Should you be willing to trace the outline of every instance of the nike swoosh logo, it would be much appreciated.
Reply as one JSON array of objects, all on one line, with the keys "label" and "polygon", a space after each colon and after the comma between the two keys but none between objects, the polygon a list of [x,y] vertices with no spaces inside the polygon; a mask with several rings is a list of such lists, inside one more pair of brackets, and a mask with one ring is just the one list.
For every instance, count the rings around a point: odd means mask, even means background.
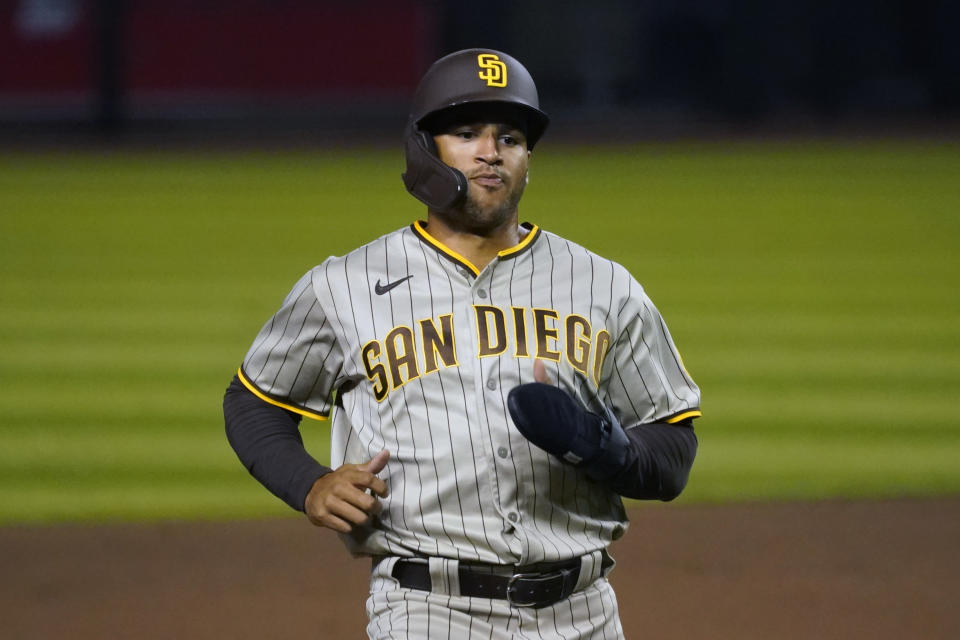
[{"label": "nike swoosh logo", "polygon": [[376,282],[374,290],[377,295],[382,295],[386,293],[413,277],[413,275],[409,275],[405,277],[385,285],[381,285],[380,280]]}]

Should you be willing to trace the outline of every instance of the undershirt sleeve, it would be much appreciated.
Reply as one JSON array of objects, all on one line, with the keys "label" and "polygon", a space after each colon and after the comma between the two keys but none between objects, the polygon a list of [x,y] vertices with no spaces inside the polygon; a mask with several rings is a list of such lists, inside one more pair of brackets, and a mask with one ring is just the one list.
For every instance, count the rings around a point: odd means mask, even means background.
[{"label": "undershirt sleeve", "polygon": [[223,407],[227,438],[239,458],[250,474],[274,494],[294,509],[303,512],[305,500],[315,481],[332,470],[312,458],[304,447],[299,427],[302,416],[261,399],[243,385],[235,375],[225,393]]},{"label": "undershirt sleeve", "polygon": [[637,426],[626,430],[629,443],[626,460],[622,469],[607,481],[608,486],[622,496],[635,499],[668,501],[677,497],[685,487],[697,452],[698,444],[690,419],[678,424],[655,423]]}]

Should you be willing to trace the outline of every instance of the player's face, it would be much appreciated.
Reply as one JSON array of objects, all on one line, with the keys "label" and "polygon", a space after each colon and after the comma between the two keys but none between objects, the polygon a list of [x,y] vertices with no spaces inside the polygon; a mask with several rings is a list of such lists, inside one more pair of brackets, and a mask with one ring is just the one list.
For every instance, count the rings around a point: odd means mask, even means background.
[{"label": "player's face", "polygon": [[462,219],[457,221],[471,231],[481,231],[501,226],[516,217],[517,206],[526,187],[530,154],[524,133],[519,129],[509,124],[487,123],[472,123],[452,127],[435,137],[440,159],[448,165],[457,169],[465,175],[469,184],[466,204],[456,213],[462,213]]}]

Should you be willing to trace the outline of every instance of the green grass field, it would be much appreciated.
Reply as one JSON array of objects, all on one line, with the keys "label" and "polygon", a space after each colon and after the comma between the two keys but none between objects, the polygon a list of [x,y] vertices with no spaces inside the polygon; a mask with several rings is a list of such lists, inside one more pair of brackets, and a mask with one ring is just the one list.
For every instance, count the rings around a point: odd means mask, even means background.
[{"label": "green grass field", "polygon": [[[545,144],[537,152],[520,217],[570,237],[630,267],[664,313],[691,372],[702,388],[705,417],[697,424],[702,447],[684,501],[928,495],[960,492],[960,422],[953,411],[960,385],[960,145],[925,142],[701,143],[593,148]],[[124,519],[249,517],[290,512],[246,474],[225,441],[220,410],[222,393],[255,334],[296,279],[311,266],[422,216],[422,208],[402,190],[400,151],[343,150],[326,152],[3,152],[0,165],[0,522]],[[305,421],[307,446],[323,461],[327,456],[325,427]]]}]

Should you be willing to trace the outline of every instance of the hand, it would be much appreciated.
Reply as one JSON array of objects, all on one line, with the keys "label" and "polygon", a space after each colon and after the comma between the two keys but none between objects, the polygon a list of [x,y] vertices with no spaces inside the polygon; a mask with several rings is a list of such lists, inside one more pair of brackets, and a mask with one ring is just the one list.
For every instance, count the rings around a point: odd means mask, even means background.
[{"label": "hand", "polygon": [[620,471],[626,459],[628,439],[613,411],[605,407],[603,415],[591,413],[569,394],[553,382],[542,361],[534,361],[534,382],[519,385],[509,391],[507,403],[509,412],[518,431],[533,444],[569,464],[581,469],[592,479],[604,481]]},{"label": "hand", "polygon": [[382,506],[376,497],[386,498],[388,494],[387,484],[375,475],[385,468],[389,455],[388,450],[382,450],[374,458],[363,464],[346,464],[323,476],[314,483],[305,501],[305,511],[308,518],[314,525],[329,528],[341,533],[350,533],[354,526],[363,525],[369,522],[371,517],[379,513]]}]

